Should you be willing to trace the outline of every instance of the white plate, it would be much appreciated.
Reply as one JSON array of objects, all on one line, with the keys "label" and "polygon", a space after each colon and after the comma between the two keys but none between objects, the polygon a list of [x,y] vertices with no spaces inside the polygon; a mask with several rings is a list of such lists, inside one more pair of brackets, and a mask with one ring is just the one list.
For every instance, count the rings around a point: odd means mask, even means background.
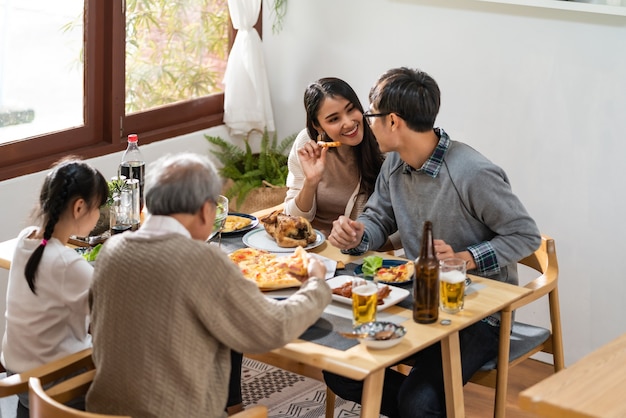
[{"label": "white plate", "polygon": [[[385,298],[383,300],[383,304],[377,307],[378,311],[381,311],[398,303],[408,297],[410,293],[408,290],[394,286],[389,286],[391,290],[390,294]],[[326,281],[332,289],[340,287],[345,283],[354,279],[354,276],[340,275]],[[337,294],[333,294],[332,297],[335,301],[342,303],[352,305],[352,299]]]},{"label": "white plate", "polygon": [[[276,253],[277,252],[293,252],[296,248],[287,248],[278,246],[275,240],[268,235],[264,228],[260,228],[251,231],[245,234],[242,238],[244,244],[249,247]],[[309,250],[317,247],[325,241],[324,235],[319,231],[315,229],[316,237],[316,241],[304,247],[305,250]]]}]

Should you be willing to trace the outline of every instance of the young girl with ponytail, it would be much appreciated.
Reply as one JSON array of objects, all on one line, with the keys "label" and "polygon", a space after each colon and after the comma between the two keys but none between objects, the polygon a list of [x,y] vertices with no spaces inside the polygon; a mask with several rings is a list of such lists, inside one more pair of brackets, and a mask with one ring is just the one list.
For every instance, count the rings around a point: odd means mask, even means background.
[{"label": "young girl with ponytail", "polygon": [[[87,236],[99,219],[99,209],[106,201],[108,190],[107,182],[100,173],[85,162],[75,159],[68,159],[57,164],[47,176],[41,189],[35,225],[25,228],[19,235],[9,274],[6,307],[6,326],[2,346],[2,362],[8,374],[20,373],[91,346],[91,337],[88,333],[89,317],[88,295],[94,268],[74,250],[66,246],[71,235]],[[28,392],[19,395],[18,416],[27,416]]]}]

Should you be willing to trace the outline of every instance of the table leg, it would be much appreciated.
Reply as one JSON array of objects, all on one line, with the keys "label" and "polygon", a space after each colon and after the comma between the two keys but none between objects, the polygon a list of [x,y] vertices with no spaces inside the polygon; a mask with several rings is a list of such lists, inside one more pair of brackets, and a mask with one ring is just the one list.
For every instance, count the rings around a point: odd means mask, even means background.
[{"label": "table leg", "polygon": [[444,338],[441,342],[443,370],[447,416],[448,418],[464,418],[464,404],[462,374],[459,335],[457,331]]},{"label": "table leg", "polygon": [[365,378],[362,395],[362,402],[361,417],[366,418],[378,418],[380,415],[380,411],[385,370],[384,368],[372,373]]}]

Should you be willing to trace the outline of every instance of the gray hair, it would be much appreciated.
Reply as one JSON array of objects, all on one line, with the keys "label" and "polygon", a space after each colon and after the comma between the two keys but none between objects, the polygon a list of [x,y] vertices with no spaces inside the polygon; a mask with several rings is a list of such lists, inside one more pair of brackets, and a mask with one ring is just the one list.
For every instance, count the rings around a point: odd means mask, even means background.
[{"label": "gray hair", "polygon": [[178,153],[163,156],[149,166],[145,183],[145,195],[147,210],[154,215],[169,215],[178,213],[195,214],[207,200],[211,200],[215,202],[221,190],[222,181],[217,172],[215,167],[208,157],[192,153]]}]

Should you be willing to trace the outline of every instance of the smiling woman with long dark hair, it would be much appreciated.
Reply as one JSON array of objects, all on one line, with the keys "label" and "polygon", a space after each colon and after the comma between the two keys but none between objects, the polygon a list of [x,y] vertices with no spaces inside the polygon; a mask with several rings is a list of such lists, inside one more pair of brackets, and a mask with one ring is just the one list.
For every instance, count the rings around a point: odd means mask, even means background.
[{"label": "smiling woman with long dark hair", "polygon": [[[285,202],[285,212],[291,215],[301,216],[311,221],[313,227],[328,235],[332,227],[332,222],[342,214],[354,218],[361,212],[374,187],[375,181],[383,161],[383,157],[373,134],[363,117],[364,110],[354,90],[343,80],[336,78],[323,78],[307,86],[304,95],[304,105],[306,112],[306,128],[301,131],[295,141],[289,156],[289,173],[287,181],[288,190]],[[318,145],[318,142],[339,142],[342,146],[329,148]]]}]

